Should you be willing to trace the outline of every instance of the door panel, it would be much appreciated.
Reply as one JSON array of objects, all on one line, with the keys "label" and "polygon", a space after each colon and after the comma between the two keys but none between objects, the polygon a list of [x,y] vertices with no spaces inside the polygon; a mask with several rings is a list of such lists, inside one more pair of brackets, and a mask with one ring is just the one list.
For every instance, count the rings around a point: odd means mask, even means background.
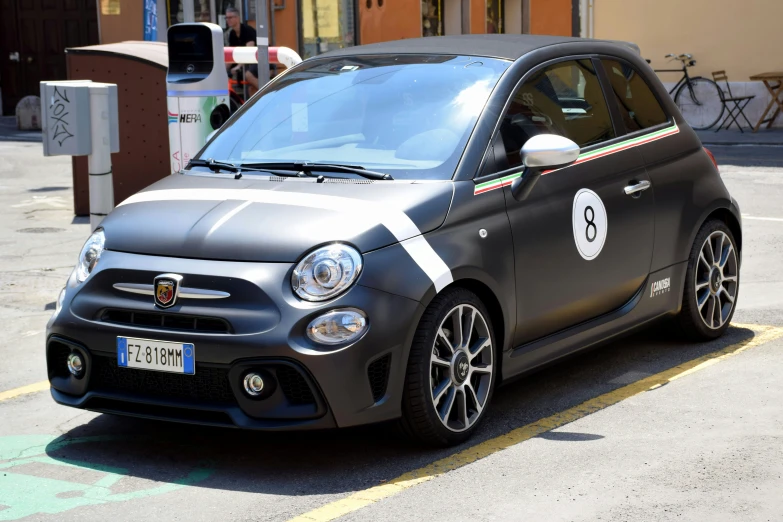
[{"label": "door panel", "polygon": [[513,197],[510,186],[505,187],[508,213],[512,228],[516,275],[517,321],[515,345],[524,344],[615,310],[631,299],[648,276],[652,255],[654,226],[654,201],[651,187],[634,197],[624,194],[624,187],[649,180],[639,151],[617,132],[593,62],[589,58],[562,61],[534,71],[517,90],[503,119],[493,147],[496,163],[505,168],[504,177],[524,171],[520,149],[530,137],[539,134],[555,134],[567,137],[581,147],[582,153],[573,165],[543,174],[526,199],[520,202]]},{"label": "door panel", "polygon": [[[521,202],[515,200],[507,187],[507,207],[513,230],[517,283],[517,346],[615,310],[630,300],[642,285],[649,272],[654,237],[654,200],[651,188],[636,198],[625,195],[623,190],[628,184],[648,180],[639,151],[631,149],[543,175],[527,199]],[[574,209],[575,196],[584,188],[596,193],[605,207],[606,231],[599,229],[603,223],[582,208]],[[603,247],[592,259],[585,259],[577,246],[577,235],[593,239],[605,235]]]}]

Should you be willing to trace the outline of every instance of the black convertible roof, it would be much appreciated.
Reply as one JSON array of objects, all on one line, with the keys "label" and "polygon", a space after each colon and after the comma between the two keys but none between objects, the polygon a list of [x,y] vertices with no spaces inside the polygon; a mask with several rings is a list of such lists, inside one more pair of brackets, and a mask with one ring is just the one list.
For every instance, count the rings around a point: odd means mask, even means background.
[{"label": "black convertible roof", "polygon": [[[346,48],[332,51],[319,56],[334,56],[380,54],[440,54],[491,57],[515,60],[528,53],[539,48],[564,43],[579,43],[598,42],[599,40],[570,37],[537,35],[484,34],[480,35],[468,35],[433,37],[406,39]],[[620,44],[633,48],[638,52],[638,47],[624,42],[606,42]]]}]

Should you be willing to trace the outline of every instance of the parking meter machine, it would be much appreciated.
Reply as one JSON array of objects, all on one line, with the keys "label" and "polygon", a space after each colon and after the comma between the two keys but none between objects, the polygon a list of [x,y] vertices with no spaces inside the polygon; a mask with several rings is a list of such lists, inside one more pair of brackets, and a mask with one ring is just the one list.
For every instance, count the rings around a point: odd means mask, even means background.
[{"label": "parking meter machine", "polygon": [[220,127],[230,115],[227,75],[224,56],[223,32],[219,26],[209,23],[184,23],[171,26],[168,30],[168,48],[169,64],[167,74],[167,103],[171,169],[175,172],[185,167],[189,161],[203,146],[209,134]]}]

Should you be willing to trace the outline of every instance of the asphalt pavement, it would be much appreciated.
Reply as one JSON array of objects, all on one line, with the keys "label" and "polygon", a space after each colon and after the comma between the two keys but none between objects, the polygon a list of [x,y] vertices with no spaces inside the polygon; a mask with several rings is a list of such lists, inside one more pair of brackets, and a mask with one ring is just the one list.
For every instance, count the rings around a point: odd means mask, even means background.
[{"label": "asphalt pavement", "polygon": [[[744,216],[744,246],[739,303],[733,326],[724,338],[710,343],[686,343],[665,323],[603,346],[497,390],[488,416],[475,438],[458,448],[427,450],[400,439],[388,425],[314,433],[270,434],[172,424],[84,412],[55,405],[45,388],[44,328],[58,294],[90,229],[86,219],[73,217],[70,158],[43,158],[38,142],[0,140],[0,361],[0,436],[0,520],[102,521],[107,519],[202,520],[361,520],[776,520],[783,518],[783,386],[783,279],[778,268],[783,244],[783,147],[723,145],[711,148],[718,156],[724,181],[739,202]],[[755,149],[768,151],[770,166],[760,166]]]}]

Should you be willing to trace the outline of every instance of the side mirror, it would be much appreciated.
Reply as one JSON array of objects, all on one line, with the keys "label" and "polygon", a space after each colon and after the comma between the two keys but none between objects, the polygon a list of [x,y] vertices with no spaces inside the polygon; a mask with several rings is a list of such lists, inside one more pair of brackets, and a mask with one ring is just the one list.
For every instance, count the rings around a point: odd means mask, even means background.
[{"label": "side mirror", "polygon": [[581,151],[579,146],[571,140],[562,136],[550,134],[542,134],[531,137],[521,149],[521,157],[526,170],[524,174],[513,182],[511,186],[512,195],[519,201],[524,200],[529,194],[542,172],[568,166],[577,160]]}]

